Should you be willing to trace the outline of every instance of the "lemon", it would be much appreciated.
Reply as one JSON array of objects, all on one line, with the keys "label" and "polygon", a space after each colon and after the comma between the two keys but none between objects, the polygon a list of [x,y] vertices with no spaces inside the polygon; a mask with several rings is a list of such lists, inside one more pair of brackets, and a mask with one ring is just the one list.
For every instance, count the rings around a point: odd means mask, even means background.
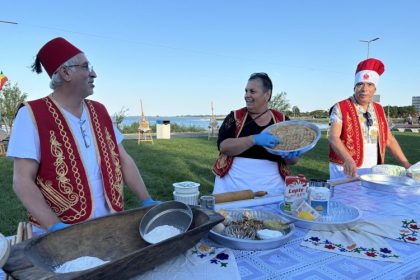
[{"label": "lemon", "polygon": [[282,230],[289,228],[289,225],[285,225],[283,222],[274,220],[268,220],[263,222],[264,226],[265,226],[269,229],[276,230]]},{"label": "lemon", "polygon": [[308,220],[311,221],[315,219],[315,216],[311,213],[308,211],[303,211],[299,213],[298,212],[297,217],[304,220]]}]

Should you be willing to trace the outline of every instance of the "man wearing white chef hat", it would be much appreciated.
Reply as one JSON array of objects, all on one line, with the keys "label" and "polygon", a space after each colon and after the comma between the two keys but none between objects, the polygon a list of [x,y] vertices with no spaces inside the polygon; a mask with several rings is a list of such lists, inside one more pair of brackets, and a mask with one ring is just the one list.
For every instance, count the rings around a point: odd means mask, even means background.
[{"label": "man wearing white chef hat", "polygon": [[369,58],[359,63],[356,70],[354,86],[354,94],[348,98],[335,104],[331,111],[330,118],[331,127],[329,133],[329,142],[330,146],[329,153],[329,166],[331,179],[347,176],[354,177],[358,176],[358,168],[369,168],[375,165],[384,163],[386,147],[388,148],[394,158],[400,162],[403,167],[407,168],[411,166],[400,147],[397,141],[390,131],[383,108],[380,104],[372,101],[374,95],[379,82],[379,78],[385,71],[384,65],[380,60],[373,58]]},{"label": "man wearing white chef hat", "polygon": [[113,125],[105,106],[86,97],[93,94],[94,80],[97,76],[90,63],[83,52],[63,38],[55,38],[44,45],[37,54],[33,69],[36,73],[41,73],[43,67],[51,79],[50,86],[54,91],[46,97],[21,104],[15,120],[8,148],[8,156],[14,158],[13,188],[20,200],[29,212],[29,220],[34,226],[34,233],[56,230],[93,218],[124,210],[123,180],[141,201],[143,206],[154,203],[147,190],[137,167],[122,145],[123,136]]}]

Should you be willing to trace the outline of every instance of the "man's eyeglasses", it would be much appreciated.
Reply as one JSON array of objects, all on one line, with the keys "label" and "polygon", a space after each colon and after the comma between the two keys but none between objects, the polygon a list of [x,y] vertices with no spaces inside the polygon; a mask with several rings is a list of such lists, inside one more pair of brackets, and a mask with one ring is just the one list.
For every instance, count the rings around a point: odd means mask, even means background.
[{"label": "man's eyeglasses", "polygon": [[89,148],[91,144],[91,141],[88,135],[87,136],[86,127],[86,120],[82,120],[84,121],[80,121],[79,126],[80,124],[80,128],[84,141],[86,149],[87,148]]},{"label": "man's eyeglasses", "polygon": [[366,124],[368,127],[373,126],[373,120],[371,114],[368,112],[364,113],[363,116],[364,116],[366,120]]},{"label": "man's eyeglasses", "polygon": [[83,68],[83,69],[88,71],[91,72],[93,71],[93,67],[89,62],[84,64],[78,65],[67,65],[64,67],[79,67]]}]

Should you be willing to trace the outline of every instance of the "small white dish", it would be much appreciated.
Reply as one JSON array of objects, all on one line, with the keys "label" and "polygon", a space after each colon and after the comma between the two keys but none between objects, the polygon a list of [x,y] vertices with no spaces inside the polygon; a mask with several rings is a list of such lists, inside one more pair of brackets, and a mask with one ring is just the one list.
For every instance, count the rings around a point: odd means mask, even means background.
[{"label": "small white dish", "polygon": [[181,182],[173,183],[174,189],[177,194],[194,194],[198,192],[200,184],[195,182],[187,181],[183,181],[185,182]]},{"label": "small white dish", "polygon": [[177,201],[182,202],[189,205],[198,205],[198,201],[200,193],[198,191],[195,193],[190,194],[180,193],[179,193],[175,191],[173,193],[174,200]]}]

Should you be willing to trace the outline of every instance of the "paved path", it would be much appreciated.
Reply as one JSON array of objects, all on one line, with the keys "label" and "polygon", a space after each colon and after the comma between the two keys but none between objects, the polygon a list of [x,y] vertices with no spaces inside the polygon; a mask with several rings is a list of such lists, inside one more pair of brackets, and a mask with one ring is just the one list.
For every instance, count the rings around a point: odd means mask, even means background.
[{"label": "paved path", "polygon": [[405,124],[394,124],[390,126],[390,129],[395,131],[404,132],[406,131],[409,132],[419,133],[420,128],[420,124],[411,124],[413,125]]},{"label": "paved path", "polygon": [[[183,138],[200,137],[208,137],[208,133],[206,132],[187,132],[183,133],[171,133],[171,138]],[[124,134],[124,139],[128,139],[126,140],[133,139],[137,139],[138,135],[136,134]],[[156,139],[156,135],[154,132],[152,135],[154,139]]]}]

